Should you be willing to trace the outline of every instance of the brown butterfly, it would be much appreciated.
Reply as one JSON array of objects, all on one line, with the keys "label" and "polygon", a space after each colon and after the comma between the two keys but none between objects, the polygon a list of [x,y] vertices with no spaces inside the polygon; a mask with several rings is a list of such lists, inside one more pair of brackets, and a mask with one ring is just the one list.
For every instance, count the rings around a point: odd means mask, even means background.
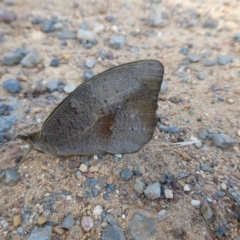
[{"label": "brown butterfly", "polygon": [[164,67],[159,61],[151,60],[142,60],[118,66],[103,72],[93,77],[88,81],[83,83],[62,102],[57,107],[50,115],[44,123],[40,131],[24,136],[18,136],[23,140],[27,141],[31,144],[32,148],[47,154],[60,156],[87,155],[109,153],[115,154],[120,153],[132,153],[140,150],[142,146],[150,141],[157,123],[156,111],[158,106],[158,97],[162,82],[164,71]]}]

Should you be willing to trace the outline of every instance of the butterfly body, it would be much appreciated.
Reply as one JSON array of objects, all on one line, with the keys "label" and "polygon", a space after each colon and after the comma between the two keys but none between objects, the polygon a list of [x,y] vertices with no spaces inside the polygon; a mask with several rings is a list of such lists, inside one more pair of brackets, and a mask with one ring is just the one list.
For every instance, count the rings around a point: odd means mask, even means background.
[{"label": "butterfly body", "polygon": [[29,140],[33,144],[33,148],[45,153],[52,155],[64,156],[79,155],[87,155],[107,153],[132,153],[137,151],[145,144],[150,141],[157,123],[156,111],[157,109],[158,96],[163,78],[163,67],[160,62],[152,60],[142,60],[115,67],[97,75],[82,84],[73,92],[52,112],[43,125],[40,131],[25,137],[25,140]]}]

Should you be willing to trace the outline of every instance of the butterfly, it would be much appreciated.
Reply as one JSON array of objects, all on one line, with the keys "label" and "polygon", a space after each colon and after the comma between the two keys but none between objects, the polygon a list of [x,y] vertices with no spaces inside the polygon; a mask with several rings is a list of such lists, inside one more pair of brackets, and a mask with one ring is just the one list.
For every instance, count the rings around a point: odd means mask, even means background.
[{"label": "butterfly", "polygon": [[156,113],[158,106],[158,97],[163,79],[164,69],[163,65],[159,61],[153,60],[140,60],[115,67],[98,74],[82,84],[60,103],[45,121],[40,131],[32,133],[28,135],[19,135],[20,138],[30,143],[32,148],[47,154],[57,156],[89,155],[109,153],[113,154],[124,153],[133,153],[139,151],[144,145],[150,141],[157,123],[157,118]]}]

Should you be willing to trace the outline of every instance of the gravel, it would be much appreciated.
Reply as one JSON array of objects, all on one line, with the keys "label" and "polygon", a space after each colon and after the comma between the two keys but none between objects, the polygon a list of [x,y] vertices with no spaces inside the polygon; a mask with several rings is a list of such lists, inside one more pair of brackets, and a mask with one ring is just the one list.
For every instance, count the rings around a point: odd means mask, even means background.
[{"label": "gravel", "polygon": [[112,36],[111,37],[109,42],[109,46],[114,49],[116,50],[120,50],[122,47],[123,49],[123,47],[125,43],[125,37],[123,36],[114,35]]},{"label": "gravel", "polygon": [[9,79],[2,82],[4,83],[2,85],[4,89],[11,93],[19,93],[21,91],[22,87],[20,82],[16,79]]}]

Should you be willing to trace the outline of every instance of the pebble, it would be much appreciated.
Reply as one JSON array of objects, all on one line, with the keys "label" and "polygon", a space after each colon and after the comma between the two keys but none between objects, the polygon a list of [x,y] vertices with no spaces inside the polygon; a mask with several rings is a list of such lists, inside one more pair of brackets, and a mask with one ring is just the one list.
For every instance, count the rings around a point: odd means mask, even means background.
[{"label": "pebble", "polygon": [[95,59],[91,59],[87,61],[85,65],[87,68],[93,68],[96,63],[96,60]]},{"label": "pebble", "polygon": [[226,227],[222,225],[221,225],[217,228],[216,232],[216,236],[219,237],[223,237],[224,234],[225,236],[226,228]]},{"label": "pebble", "polygon": [[209,19],[205,21],[202,26],[204,27],[202,28],[207,28],[212,29],[216,28],[218,26],[218,22],[210,19]]},{"label": "pebble", "polygon": [[162,94],[167,92],[168,90],[168,83],[165,81],[163,81],[161,87],[160,93],[162,93]]},{"label": "pebble", "polygon": [[79,170],[82,172],[87,172],[88,170],[88,168],[86,164],[81,164]]},{"label": "pebble", "polygon": [[108,193],[104,193],[103,196],[103,197],[106,201],[110,201],[111,199],[111,198]]},{"label": "pebble", "polygon": [[74,169],[74,168],[78,168],[80,166],[80,162],[77,160],[70,160],[68,164],[69,168]]},{"label": "pebble", "polygon": [[41,226],[46,223],[47,221],[46,217],[42,216],[39,217],[37,222],[39,223],[37,224]]},{"label": "pebble", "polygon": [[114,35],[110,38],[109,45],[110,47],[116,50],[119,50],[124,46],[125,42],[125,38],[124,36]]},{"label": "pebble", "polygon": [[199,80],[204,80],[206,76],[205,73],[201,72],[200,72],[197,77],[198,77]]},{"label": "pebble", "polygon": [[5,183],[9,186],[14,186],[19,182],[17,181],[21,178],[20,177],[19,173],[12,169],[9,169],[5,171]]},{"label": "pebble", "polygon": [[156,234],[156,230],[155,226],[154,219],[144,215],[140,213],[135,213],[130,222],[128,230],[133,239],[140,240],[147,239],[152,237]]},{"label": "pebble", "polygon": [[113,184],[107,184],[106,191],[108,193],[112,194],[113,193],[115,189],[115,185]]},{"label": "pebble", "polygon": [[124,234],[122,230],[122,229],[117,226],[112,226],[108,225],[110,226],[105,227],[102,232],[101,240],[109,240],[113,239],[118,240],[125,240]]},{"label": "pebble", "polygon": [[74,220],[71,214],[70,214],[66,216],[63,221],[61,225],[63,227],[61,228],[68,229],[72,228],[74,224]]},{"label": "pebble", "polygon": [[64,233],[64,229],[63,229],[59,226],[57,226],[53,228],[54,232],[55,232],[61,235]]},{"label": "pebble", "polygon": [[95,206],[95,208],[93,210],[94,217],[95,216],[100,216],[102,214],[103,210],[101,206],[99,205]]},{"label": "pebble", "polygon": [[82,41],[83,40],[88,41],[95,40],[95,33],[92,31],[87,30],[85,29],[79,28],[77,34],[77,38]]},{"label": "pebble", "polygon": [[201,203],[201,201],[199,200],[191,200],[191,205],[196,206],[194,207],[199,207]]},{"label": "pebble", "polygon": [[185,47],[183,48],[182,48],[180,52],[184,55],[188,55],[189,53],[189,48]]},{"label": "pebble", "polygon": [[210,59],[206,59],[203,61],[203,65],[208,67],[216,65],[215,64],[215,60]]},{"label": "pebble", "polygon": [[133,175],[133,172],[132,171],[124,170],[122,171],[121,172],[121,176],[125,181],[126,179],[126,181],[131,179]]},{"label": "pebble", "polygon": [[160,219],[164,219],[166,212],[167,211],[163,209],[159,212],[158,213],[158,218]]},{"label": "pebble", "polygon": [[51,226],[46,226],[43,228],[37,228],[32,231],[28,239],[29,240],[51,240],[52,228]]},{"label": "pebble", "polygon": [[32,18],[31,23],[34,25],[42,24],[43,20],[41,17],[37,16],[36,16]]},{"label": "pebble", "polygon": [[19,235],[23,236],[24,235],[24,231],[22,226],[21,226],[17,228],[17,231]]},{"label": "pebble", "polygon": [[151,7],[149,15],[148,23],[150,27],[158,27],[161,23],[162,25],[163,20],[162,11],[159,9],[155,7]]},{"label": "pebble", "polygon": [[161,185],[158,183],[154,183],[150,185],[144,190],[144,192],[145,196],[150,199],[154,199],[153,200],[161,197]]},{"label": "pebble", "polygon": [[16,64],[20,63],[23,58],[26,54],[27,53],[25,49],[23,48],[18,48],[14,50],[6,53],[3,56],[3,60],[2,62],[4,65],[11,66],[15,64]]},{"label": "pebble", "polygon": [[203,140],[207,139],[208,135],[208,131],[205,129],[198,131],[198,137]]},{"label": "pebble", "polygon": [[49,91],[51,93],[57,90],[59,82],[59,80],[57,79],[52,79],[47,83],[46,87],[47,91]]},{"label": "pebble", "polygon": [[185,184],[184,186],[184,190],[185,192],[189,192],[190,190],[190,188],[188,184]]},{"label": "pebble", "polygon": [[6,23],[10,23],[17,20],[17,16],[15,12],[11,11],[8,11],[4,9],[1,9],[0,12],[0,23],[1,21]]},{"label": "pebble", "polygon": [[72,39],[76,39],[77,37],[75,33],[67,29],[66,29],[62,31],[57,33],[57,37],[62,40]]},{"label": "pebble", "polygon": [[21,217],[21,215],[15,215],[13,219],[13,226],[15,227],[19,226],[22,220]]},{"label": "pebble", "polygon": [[193,53],[188,55],[188,60],[193,63],[199,62],[201,60],[201,56]]},{"label": "pebble", "polygon": [[208,221],[212,219],[213,215],[212,209],[209,207],[208,203],[204,201],[201,206],[200,210],[202,215],[206,222],[207,221]]},{"label": "pebble", "polygon": [[55,58],[56,59],[52,59],[50,63],[50,66],[53,67],[58,67],[60,63],[60,61],[59,60]]},{"label": "pebble", "polygon": [[213,171],[211,167],[206,163],[200,163],[200,167],[202,171],[203,169],[203,171],[212,173]]},{"label": "pebble", "polygon": [[22,66],[29,68],[32,68],[36,66],[42,59],[41,55],[40,55],[36,49],[33,49],[29,51],[26,55],[21,61]]},{"label": "pebble", "polygon": [[2,82],[4,83],[2,85],[4,89],[11,93],[16,93],[21,92],[19,91],[23,88],[22,87],[20,83],[17,79],[9,79]]},{"label": "pebble", "polygon": [[166,198],[169,199],[173,199],[173,194],[172,190],[168,189],[165,189],[164,193]]},{"label": "pebble", "polygon": [[240,44],[240,32],[236,34],[235,34],[234,38],[236,42],[239,42]]},{"label": "pebble", "polygon": [[229,148],[234,146],[235,142],[230,136],[224,134],[218,133],[216,134],[212,134],[211,137],[213,141],[216,146],[224,149]]},{"label": "pebble", "polygon": [[217,57],[217,61],[218,65],[219,65],[223,66],[228,64],[229,63],[233,61],[233,56],[227,55],[222,55]]},{"label": "pebble", "polygon": [[99,171],[99,166],[95,165],[96,166],[91,166],[89,169],[90,172],[94,173]]},{"label": "pebble", "polygon": [[83,228],[85,232],[89,232],[92,228],[94,224],[93,223],[93,219],[89,216],[83,216],[82,220],[81,221],[81,225]]},{"label": "pebble", "polygon": [[114,226],[118,226],[119,225],[117,221],[114,217],[114,216],[108,213],[106,217],[106,219],[110,225]]},{"label": "pebble", "polygon": [[45,19],[47,20],[43,20],[42,23],[41,30],[46,33],[54,32],[55,30],[54,25],[55,23],[56,22],[51,19]]},{"label": "pebble", "polygon": [[226,184],[225,183],[221,183],[221,186],[222,190],[226,190],[227,188]]},{"label": "pebble", "polygon": [[134,185],[134,189],[137,193],[141,195],[142,194],[143,194],[145,187],[145,183],[139,179],[136,179],[136,181]]},{"label": "pebble", "polygon": [[68,94],[72,92],[76,89],[76,85],[72,84],[70,85],[65,85],[63,89],[64,91],[64,92]]},{"label": "pebble", "polygon": [[88,81],[90,79],[94,76],[94,74],[92,70],[86,69],[88,70],[84,70],[83,79],[84,81]]}]

